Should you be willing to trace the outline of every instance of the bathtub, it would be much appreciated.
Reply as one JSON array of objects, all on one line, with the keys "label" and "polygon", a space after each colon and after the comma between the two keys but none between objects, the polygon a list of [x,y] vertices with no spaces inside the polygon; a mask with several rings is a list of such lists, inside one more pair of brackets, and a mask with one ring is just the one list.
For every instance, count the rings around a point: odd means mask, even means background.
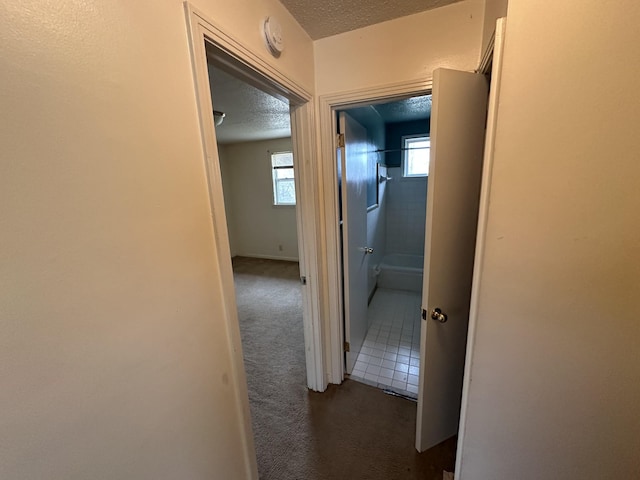
[{"label": "bathtub", "polygon": [[382,261],[377,267],[378,278],[377,283],[377,287],[420,292],[422,291],[423,264],[424,256],[403,254],[388,254],[383,257]]}]

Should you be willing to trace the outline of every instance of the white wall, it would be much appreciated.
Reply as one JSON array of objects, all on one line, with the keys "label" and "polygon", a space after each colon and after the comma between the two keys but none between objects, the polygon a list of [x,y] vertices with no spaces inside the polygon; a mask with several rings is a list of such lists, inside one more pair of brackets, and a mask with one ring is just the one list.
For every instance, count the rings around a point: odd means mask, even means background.
[{"label": "white wall", "polygon": [[507,16],[508,4],[508,0],[486,0],[485,3],[483,24],[482,47],[481,54],[485,51],[494,32],[496,27],[496,22],[498,18],[505,17]]},{"label": "white wall", "polygon": [[228,197],[231,211],[227,212],[233,228],[232,243],[231,249],[234,255],[263,258],[269,258],[298,261],[298,251],[295,206],[273,206],[273,194],[270,153],[292,150],[291,138],[231,144],[224,144],[221,160],[223,166],[225,201]]},{"label": "white wall", "polygon": [[316,76],[316,91],[319,95],[432,77],[433,70],[438,67],[445,67],[471,71],[478,67],[484,14],[484,1],[468,0],[447,6],[314,41]]},{"label": "white wall", "polygon": [[[0,365],[0,478],[10,479],[106,479],[247,478],[252,468],[250,442],[243,437],[241,411],[248,408],[246,398],[237,398],[237,383],[244,380],[232,372],[232,355],[239,356],[239,344],[231,346],[223,315],[217,264],[183,5],[181,0],[122,2],[48,2],[0,0],[0,69],[3,73],[0,97]],[[281,20],[289,44],[280,60],[269,60],[313,92],[312,43],[276,0],[196,0],[197,5],[223,27],[267,58],[259,33],[260,18],[273,13]]]},{"label": "white wall", "polygon": [[232,179],[231,163],[228,159],[227,151],[224,144],[217,144],[221,172],[221,176],[223,187],[223,191],[225,206],[225,213],[226,217],[229,241],[231,257],[235,257],[237,254],[236,244],[237,244],[233,211],[233,204],[234,202],[232,192]]},{"label": "white wall", "polygon": [[565,2],[546,2],[543,8],[529,0],[510,0],[502,85],[499,98],[497,133],[484,264],[480,281],[479,314],[473,350],[467,421],[461,451],[462,467],[455,477],[468,480],[640,478],[640,265],[639,183],[640,173],[638,130],[640,119],[638,32],[640,5],[636,0]]}]

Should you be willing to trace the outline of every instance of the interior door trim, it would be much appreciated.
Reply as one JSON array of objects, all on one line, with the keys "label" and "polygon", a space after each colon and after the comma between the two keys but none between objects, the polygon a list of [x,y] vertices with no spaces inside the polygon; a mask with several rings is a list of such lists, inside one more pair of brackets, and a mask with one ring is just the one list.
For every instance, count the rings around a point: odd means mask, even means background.
[{"label": "interior door trim", "polygon": [[325,213],[323,239],[324,249],[322,253],[326,261],[327,287],[324,309],[328,318],[324,327],[324,352],[326,360],[325,366],[328,383],[340,384],[344,379],[345,371],[343,357],[344,334],[343,325],[343,301],[341,287],[342,280],[337,179],[337,137],[333,132],[337,132],[336,109],[349,108],[404,99],[420,95],[426,95],[431,93],[433,82],[431,77],[416,80],[319,96],[318,100],[319,116],[320,169],[319,176],[323,185],[322,206]]},{"label": "interior door trim", "polygon": [[492,62],[490,89],[488,108],[486,133],[478,217],[476,245],[470,304],[469,320],[461,405],[455,472],[461,476],[462,462],[464,451],[464,444],[468,403],[469,402],[470,374],[476,335],[479,303],[480,279],[484,261],[489,206],[497,121],[498,107],[498,96],[500,91],[506,23],[506,18],[498,18],[494,39],[494,43],[491,56]]},{"label": "interior door trim", "polygon": [[245,81],[278,96],[287,98],[291,106],[292,139],[296,172],[297,218],[301,275],[307,278],[306,290],[303,294],[303,317],[308,388],[322,392],[326,387],[320,317],[320,277],[322,262],[318,255],[317,236],[320,214],[317,210],[317,177],[315,173],[315,131],[313,127],[313,96],[292,79],[268,63],[186,1],[184,6],[191,56],[197,109],[199,117],[214,236],[213,248],[224,301],[224,317],[231,354],[231,382],[236,401],[240,408],[242,442],[246,449],[242,452],[248,478],[258,479],[257,464],[251,422],[247,384],[240,335],[222,186],[207,63],[208,57]]}]

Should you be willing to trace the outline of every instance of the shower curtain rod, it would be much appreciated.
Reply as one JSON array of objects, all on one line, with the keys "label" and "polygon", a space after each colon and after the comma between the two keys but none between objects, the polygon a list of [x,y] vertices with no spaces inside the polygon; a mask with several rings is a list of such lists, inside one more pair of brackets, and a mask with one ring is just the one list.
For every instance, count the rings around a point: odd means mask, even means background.
[{"label": "shower curtain rod", "polygon": [[431,147],[415,147],[411,148],[407,148],[389,149],[379,149],[374,151],[374,153],[384,153],[401,151],[408,150],[410,150],[429,149]]}]

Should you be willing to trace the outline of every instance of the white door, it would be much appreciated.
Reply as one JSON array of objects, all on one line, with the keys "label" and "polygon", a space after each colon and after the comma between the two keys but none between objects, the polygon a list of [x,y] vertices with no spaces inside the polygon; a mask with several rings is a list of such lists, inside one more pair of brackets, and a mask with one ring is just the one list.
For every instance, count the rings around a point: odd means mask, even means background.
[{"label": "white door", "polygon": [[[483,75],[438,68],[434,73],[431,126],[431,148],[428,186],[422,307],[427,313],[421,329],[421,354],[416,442],[417,451],[423,451],[456,434],[458,430],[464,368],[479,200],[487,110],[488,82]],[[441,309],[443,317],[433,312],[436,308]]]},{"label": "white door", "polygon": [[368,256],[366,252],[367,226],[367,130],[347,114],[342,111],[339,116],[339,132],[344,135],[344,146],[339,149],[341,168],[343,263],[345,322],[345,341],[349,343],[349,350],[346,354],[346,373],[351,373],[367,332],[367,303],[368,299],[367,282]]}]

